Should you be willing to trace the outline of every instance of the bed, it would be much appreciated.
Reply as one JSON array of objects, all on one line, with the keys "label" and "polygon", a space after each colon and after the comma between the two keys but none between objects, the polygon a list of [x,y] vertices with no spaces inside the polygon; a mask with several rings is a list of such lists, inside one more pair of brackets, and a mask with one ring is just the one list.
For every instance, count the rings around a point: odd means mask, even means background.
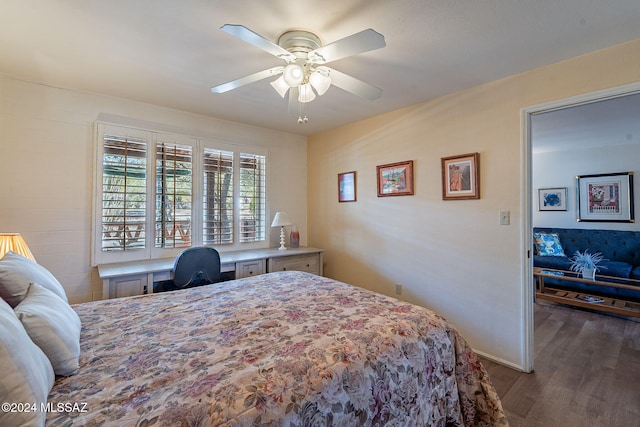
[{"label": "bed", "polygon": [[479,426],[508,425],[498,397],[477,357],[451,325],[432,311],[330,279],[301,272],[274,273],[175,292],[69,305],[61,284],[42,265],[10,252],[0,259],[0,362],[3,367],[0,392],[3,401],[0,425],[97,426],[316,426],[394,425]]},{"label": "bed", "polygon": [[321,276],[298,272],[279,272],[174,292],[85,303],[72,306],[82,323],[79,371],[71,376],[57,377],[48,398],[47,426],[151,426],[308,426],[403,425],[466,426],[495,426],[508,425],[499,399],[480,361],[457,331],[440,316],[426,309]]}]

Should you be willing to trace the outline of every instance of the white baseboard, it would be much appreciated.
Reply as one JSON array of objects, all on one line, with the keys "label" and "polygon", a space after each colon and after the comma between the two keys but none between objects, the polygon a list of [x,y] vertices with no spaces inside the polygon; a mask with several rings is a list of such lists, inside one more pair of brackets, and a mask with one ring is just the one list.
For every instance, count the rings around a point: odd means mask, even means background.
[{"label": "white baseboard", "polygon": [[473,350],[474,352],[480,356],[491,361],[507,367],[521,372],[525,372],[522,367],[516,364],[496,357],[490,354],[474,349]]}]

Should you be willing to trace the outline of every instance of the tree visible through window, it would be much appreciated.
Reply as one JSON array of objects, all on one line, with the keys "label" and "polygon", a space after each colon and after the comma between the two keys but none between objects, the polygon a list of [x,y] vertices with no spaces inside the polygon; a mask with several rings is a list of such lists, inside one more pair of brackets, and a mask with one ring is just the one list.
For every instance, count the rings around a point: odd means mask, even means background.
[{"label": "tree visible through window", "polygon": [[260,241],[265,239],[265,157],[256,155],[241,153],[240,174],[240,242]]},{"label": "tree visible through window", "polygon": [[203,223],[203,244],[228,244],[233,242],[233,220],[234,204],[233,181],[233,170],[234,152],[211,149],[204,149],[204,165],[203,170],[204,186],[203,209],[204,214]]},{"label": "tree visible through window", "polygon": [[156,196],[155,247],[160,248],[190,247],[191,243],[192,209],[192,147],[166,143],[158,143],[156,149]]}]

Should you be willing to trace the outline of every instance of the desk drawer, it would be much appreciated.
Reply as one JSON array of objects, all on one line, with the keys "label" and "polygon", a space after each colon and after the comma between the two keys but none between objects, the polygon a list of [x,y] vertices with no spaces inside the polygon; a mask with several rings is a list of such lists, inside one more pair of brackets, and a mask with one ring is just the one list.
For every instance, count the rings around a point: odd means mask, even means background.
[{"label": "desk drawer", "polygon": [[139,274],[137,275],[132,275],[121,277],[111,279],[111,291],[114,294],[109,296],[111,298],[118,298],[144,294],[148,289],[148,274]]},{"label": "desk drawer", "polygon": [[237,262],[235,272],[235,278],[238,279],[257,275],[264,274],[266,269],[265,266],[265,259],[260,259],[260,260]]},{"label": "desk drawer", "polygon": [[318,254],[312,254],[308,255],[303,255],[279,257],[274,257],[269,259],[269,265],[268,272],[283,271],[303,271],[315,274],[320,276],[320,263]]}]

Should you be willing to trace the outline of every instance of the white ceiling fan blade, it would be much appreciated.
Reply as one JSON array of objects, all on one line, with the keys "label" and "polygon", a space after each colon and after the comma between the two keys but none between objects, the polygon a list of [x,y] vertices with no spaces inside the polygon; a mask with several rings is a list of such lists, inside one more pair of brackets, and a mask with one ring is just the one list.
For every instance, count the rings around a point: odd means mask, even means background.
[{"label": "white ceiling fan blade", "polygon": [[213,93],[223,93],[237,88],[246,85],[253,83],[266,78],[280,74],[283,71],[284,67],[278,66],[249,75],[214,87],[210,88]]},{"label": "white ceiling fan blade", "polygon": [[261,49],[271,54],[288,62],[292,62],[296,60],[296,56],[292,54],[280,46],[270,41],[249,29],[241,25],[229,24],[225,24],[220,28],[225,32],[245,42]]},{"label": "white ceiling fan blade", "polygon": [[370,100],[378,99],[382,95],[382,90],[369,84],[336,70],[328,67],[319,67],[328,72],[332,84],[340,88],[363,98]]},{"label": "white ceiling fan blade", "polygon": [[383,35],[371,29],[368,29],[336,41],[309,52],[308,58],[312,62],[322,64],[327,63],[350,56],[381,48],[386,46],[385,40]]}]

